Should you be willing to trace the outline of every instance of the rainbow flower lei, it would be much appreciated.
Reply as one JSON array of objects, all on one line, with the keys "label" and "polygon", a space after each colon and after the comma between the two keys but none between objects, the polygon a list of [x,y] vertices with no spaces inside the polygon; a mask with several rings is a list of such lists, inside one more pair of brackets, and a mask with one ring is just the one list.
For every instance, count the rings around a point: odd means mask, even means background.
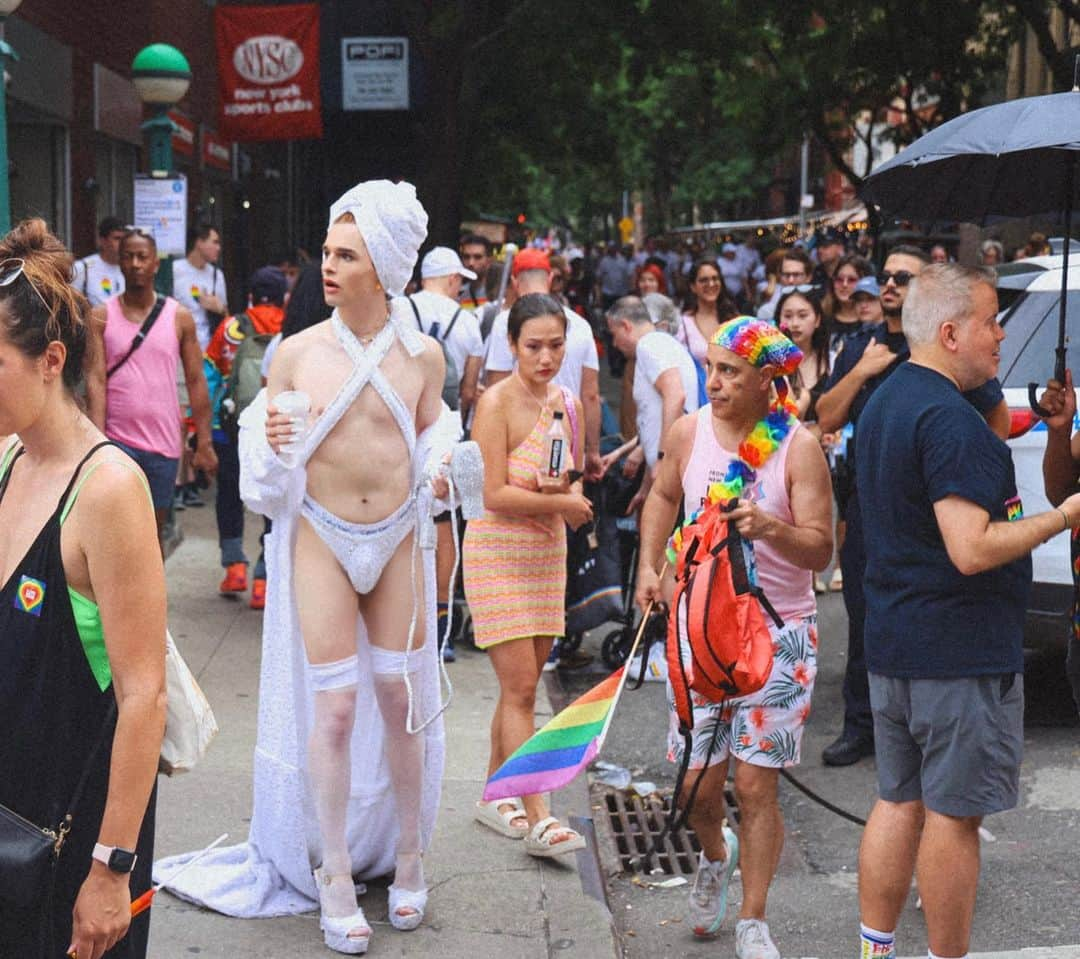
[{"label": "rainbow flower lei", "polygon": [[711,506],[740,498],[742,494],[756,480],[757,472],[778,449],[798,421],[794,406],[784,392],[778,399],[766,417],[757,423],[739,446],[737,458],[731,461],[723,479],[710,485],[707,494],[707,503],[684,520],[682,526],[674,531],[668,542],[665,554],[670,563],[675,564],[683,546],[683,530],[697,521],[704,510]]}]

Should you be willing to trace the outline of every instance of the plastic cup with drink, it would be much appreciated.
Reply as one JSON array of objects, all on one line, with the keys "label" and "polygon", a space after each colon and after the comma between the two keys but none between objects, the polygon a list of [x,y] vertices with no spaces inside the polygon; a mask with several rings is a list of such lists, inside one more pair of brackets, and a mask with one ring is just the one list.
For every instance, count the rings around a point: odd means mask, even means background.
[{"label": "plastic cup with drink", "polygon": [[281,446],[278,456],[282,463],[291,469],[299,465],[300,457],[308,430],[311,407],[311,397],[304,391],[283,391],[275,396],[271,402],[278,412],[291,418],[293,426],[292,434],[288,442]]}]

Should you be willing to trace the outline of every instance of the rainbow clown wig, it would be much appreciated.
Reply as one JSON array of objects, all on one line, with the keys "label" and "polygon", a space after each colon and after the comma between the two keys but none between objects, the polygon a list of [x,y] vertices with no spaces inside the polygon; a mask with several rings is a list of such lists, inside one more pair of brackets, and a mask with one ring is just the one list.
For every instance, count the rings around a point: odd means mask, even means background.
[{"label": "rainbow clown wig", "polygon": [[754,367],[772,366],[775,370],[774,383],[777,395],[776,409],[796,412],[788,397],[788,385],[785,378],[797,370],[803,358],[803,352],[772,323],[749,316],[740,316],[723,323],[712,337],[710,343],[728,350],[746,360]]}]

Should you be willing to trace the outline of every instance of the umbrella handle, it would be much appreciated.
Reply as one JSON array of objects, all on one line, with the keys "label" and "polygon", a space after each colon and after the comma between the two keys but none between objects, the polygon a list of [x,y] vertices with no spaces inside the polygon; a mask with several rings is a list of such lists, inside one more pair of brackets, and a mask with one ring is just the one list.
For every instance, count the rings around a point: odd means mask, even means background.
[{"label": "umbrella handle", "polygon": [[[1065,383],[1066,359],[1066,348],[1062,345],[1055,349],[1056,356],[1055,361],[1054,379],[1059,383]],[[1047,418],[1052,414],[1037,402],[1037,391],[1039,384],[1032,382],[1028,384],[1028,395],[1030,408],[1040,417]]]},{"label": "umbrella handle", "polygon": [[1028,391],[1029,405],[1033,412],[1043,418],[1049,418],[1052,414],[1042,406],[1037,399],[1037,391],[1039,387],[1038,383],[1032,382],[1028,384]]}]

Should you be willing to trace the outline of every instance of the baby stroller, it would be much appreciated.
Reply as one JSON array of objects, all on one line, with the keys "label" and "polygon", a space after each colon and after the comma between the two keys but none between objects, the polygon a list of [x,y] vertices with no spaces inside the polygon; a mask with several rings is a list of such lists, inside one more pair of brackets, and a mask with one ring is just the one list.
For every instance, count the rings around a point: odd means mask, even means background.
[{"label": "baby stroller", "polygon": [[[638,614],[634,600],[640,541],[636,517],[625,517],[626,509],[640,486],[643,471],[633,478],[623,476],[621,461],[609,470],[600,485],[600,495],[594,511],[598,525],[602,523],[618,555],[621,574],[621,609],[616,621],[618,625],[606,632],[601,641],[601,658],[608,668],[615,669],[626,663],[638,625]],[[663,636],[666,629],[666,615],[653,612],[642,641],[646,652],[651,639]]]},{"label": "baby stroller", "polygon": [[[628,558],[627,574],[624,580],[622,617],[620,624],[605,634],[601,641],[601,657],[607,667],[615,669],[625,664],[630,653],[640,622],[634,599],[639,548],[639,538],[636,529],[632,532],[620,532],[621,536],[625,539]],[[645,668],[649,658],[649,649],[655,643],[665,644],[667,629],[667,609],[658,603],[650,613],[638,652],[641,658],[642,667],[641,676],[629,677],[637,686],[643,681]]]}]

